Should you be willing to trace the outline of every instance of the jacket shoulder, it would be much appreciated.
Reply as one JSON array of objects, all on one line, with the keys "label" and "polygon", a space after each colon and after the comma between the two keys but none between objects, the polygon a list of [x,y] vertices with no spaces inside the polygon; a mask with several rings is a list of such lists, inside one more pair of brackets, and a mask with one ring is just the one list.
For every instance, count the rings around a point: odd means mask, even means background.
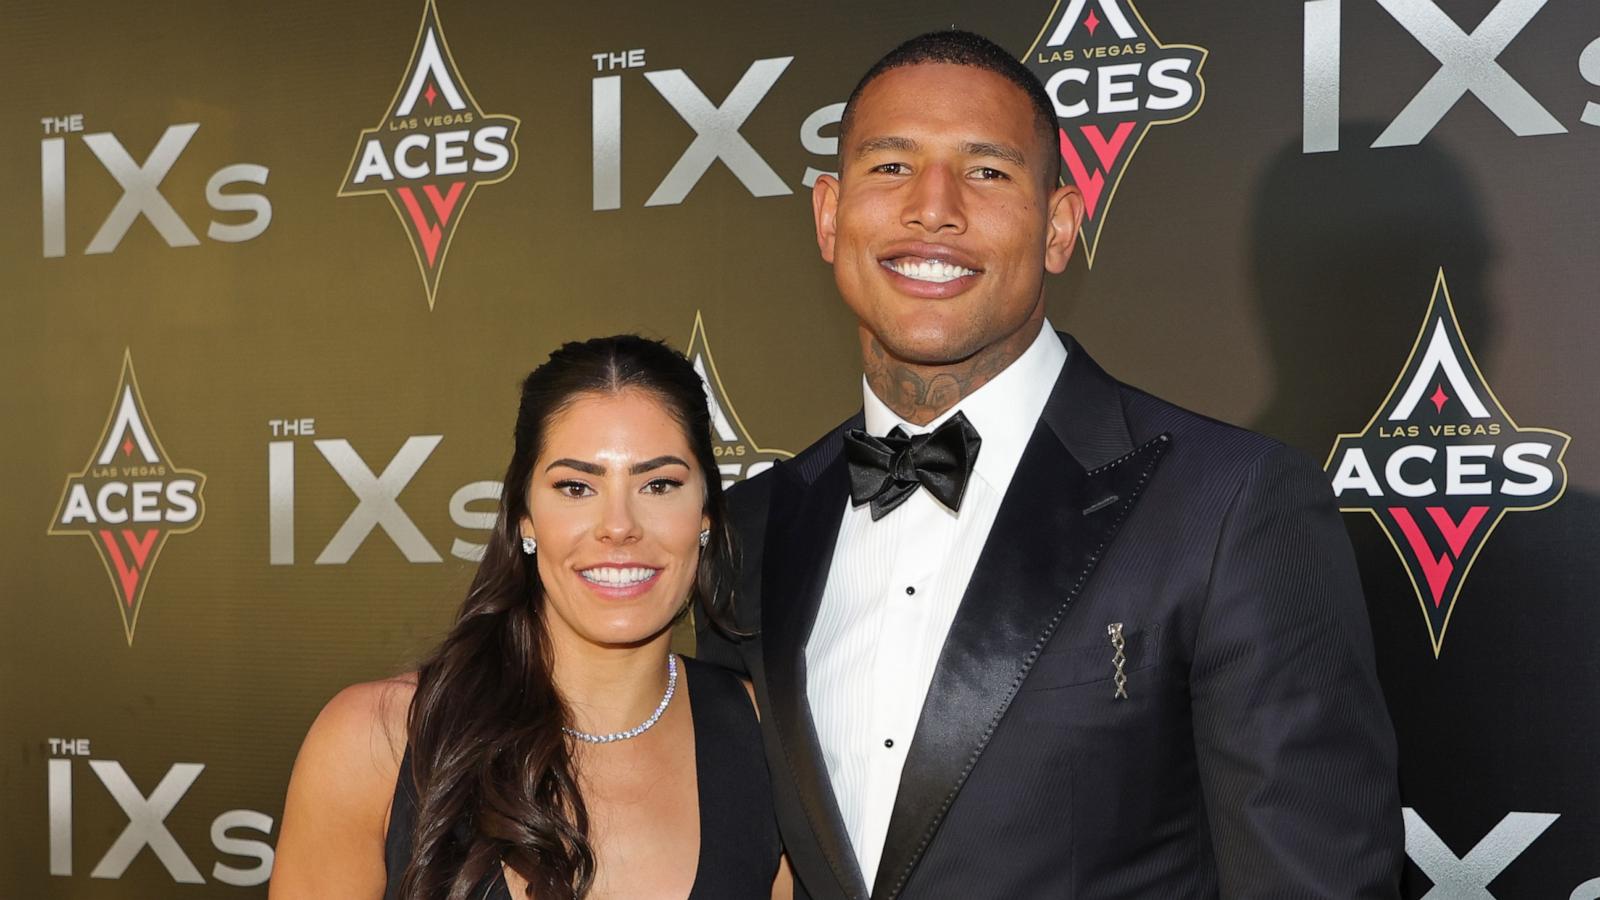
[{"label": "jacket shoulder", "polygon": [[1272,437],[1188,409],[1132,386],[1119,383],[1119,390],[1130,432],[1136,446],[1166,433],[1171,436],[1173,461],[1183,460],[1182,469],[1206,473],[1209,478],[1235,482],[1264,465],[1320,474],[1322,468],[1302,452]]},{"label": "jacket shoulder", "polygon": [[742,480],[729,487],[725,493],[725,501],[731,526],[742,535],[750,533],[751,529],[759,529],[765,520],[774,482],[780,475],[778,469],[788,461],[779,461],[773,466],[751,477]]}]

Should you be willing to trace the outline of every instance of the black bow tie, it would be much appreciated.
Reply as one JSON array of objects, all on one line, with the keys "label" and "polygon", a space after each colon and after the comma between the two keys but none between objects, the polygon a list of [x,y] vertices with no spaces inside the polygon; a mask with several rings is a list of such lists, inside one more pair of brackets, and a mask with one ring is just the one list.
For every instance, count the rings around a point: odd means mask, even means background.
[{"label": "black bow tie", "polygon": [[981,443],[979,434],[962,413],[958,412],[930,433],[908,436],[898,426],[883,438],[875,437],[860,429],[852,429],[844,435],[851,485],[851,501],[857,506],[871,502],[871,518],[876,521],[906,501],[919,487],[923,487],[948,508],[958,510]]}]

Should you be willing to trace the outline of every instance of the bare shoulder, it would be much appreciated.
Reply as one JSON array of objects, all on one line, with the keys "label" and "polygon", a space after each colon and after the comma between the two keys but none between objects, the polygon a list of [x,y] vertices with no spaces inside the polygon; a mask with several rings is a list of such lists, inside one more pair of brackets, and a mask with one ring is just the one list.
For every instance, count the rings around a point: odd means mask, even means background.
[{"label": "bare shoulder", "polygon": [[296,759],[287,794],[271,892],[272,899],[328,895],[320,892],[335,884],[341,897],[382,896],[385,878],[383,848],[390,804],[406,742],[406,719],[416,682],[412,675],[348,686],[329,700],[310,727]]},{"label": "bare shoulder", "polygon": [[310,754],[313,758],[340,765],[361,766],[369,765],[392,778],[397,771],[406,743],[406,722],[416,685],[415,673],[392,678],[355,684],[344,688],[327,703],[311,726],[301,750],[301,760]]}]

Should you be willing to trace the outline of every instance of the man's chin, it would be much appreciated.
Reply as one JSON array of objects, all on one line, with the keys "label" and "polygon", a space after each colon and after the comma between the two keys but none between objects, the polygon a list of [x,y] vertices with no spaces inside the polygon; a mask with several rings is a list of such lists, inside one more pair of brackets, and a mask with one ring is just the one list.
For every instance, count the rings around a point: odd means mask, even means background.
[{"label": "man's chin", "polygon": [[974,348],[975,337],[969,334],[948,329],[919,329],[909,333],[903,332],[885,335],[881,332],[877,334],[878,341],[895,361],[915,366],[946,366],[960,363],[974,355],[981,346]]}]

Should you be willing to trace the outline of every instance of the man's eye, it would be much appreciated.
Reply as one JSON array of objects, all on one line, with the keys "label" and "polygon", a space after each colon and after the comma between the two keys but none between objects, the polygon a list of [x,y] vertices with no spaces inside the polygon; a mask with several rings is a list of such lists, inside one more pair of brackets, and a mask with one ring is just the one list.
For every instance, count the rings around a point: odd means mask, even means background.
[{"label": "man's eye", "polygon": [[590,486],[580,481],[567,480],[556,483],[553,487],[560,493],[567,497],[576,498],[587,496],[593,493]]},{"label": "man's eye", "polygon": [[896,162],[878,164],[871,169],[872,172],[894,175],[905,174],[907,168],[905,164]]},{"label": "man's eye", "polygon": [[682,486],[682,482],[671,478],[656,478],[645,484],[642,490],[647,493],[660,495],[668,493]]},{"label": "man's eye", "polygon": [[990,180],[1009,179],[1008,175],[1000,170],[989,167],[980,167],[974,172],[981,180]]}]

